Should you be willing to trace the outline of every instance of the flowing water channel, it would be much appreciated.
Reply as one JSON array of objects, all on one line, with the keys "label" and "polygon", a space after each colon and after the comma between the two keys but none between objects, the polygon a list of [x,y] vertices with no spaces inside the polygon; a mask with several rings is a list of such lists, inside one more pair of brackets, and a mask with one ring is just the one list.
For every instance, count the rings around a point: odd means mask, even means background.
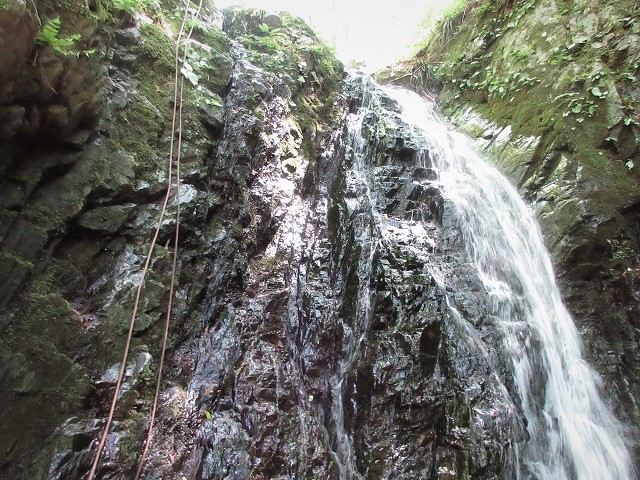
[{"label": "flowing water channel", "polygon": [[[398,103],[401,118],[415,133],[413,141],[420,147],[416,157],[438,173],[438,182],[445,198],[445,208],[450,209],[463,238],[468,262],[475,268],[484,288],[490,313],[496,326],[508,366],[510,378],[500,382],[510,385],[510,393],[525,419],[526,439],[510,448],[510,475],[518,479],[561,480],[627,480],[634,477],[622,427],[600,395],[598,376],[583,358],[577,329],[560,296],[549,255],[544,245],[539,228],[530,211],[515,190],[499,172],[480,158],[464,136],[451,130],[437,113],[434,105],[412,92],[383,87],[384,95]],[[369,113],[367,105],[376,94],[365,92],[364,106],[348,118],[348,149],[353,157],[351,177],[361,184],[361,204],[370,209],[371,224],[364,230],[368,238],[361,240],[369,249],[362,253],[361,283],[368,286],[372,259],[378,244],[385,241],[379,230],[383,218],[377,213],[375,199],[368,184],[365,163],[359,159],[367,154],[367,145],[362,139],[363,119]],[[368,327],[369,308],[362,308],[349,337],[350,347],[333,380],[334,408],[337,442],[336,453],[341,479],[353,478],[355,470],[351,443],[344,428],[343,395],[345,378],[358,354],[359,346]],[[368,288],[361,288],[358,302],[367,306],[370,301]],[[454,298],[449,302],[452,318],[465,322],[456,309]]]},{"label": "flowing water channel", "polygon": [[370,92],[364,91],[364,104],[358,112],[347,116],[346,121],[347,125],[346,146],[347,155],[353,167],[348,178],[348,188],[353,191],[353,209],[360,212],[357,217],[360,225],[356,227],[359,237],[356,242],[363,246],[359,270],[357,274],[361,287],[358,291],[356,302],[356,318],[347,332],[346,354],[339,363],[335,376],[331,379],[332,399],[332,416],[336,436],[335,457],[341,480],[358,477],[352,439],[346,429],[344,406],[347,377],[357,358],[362,344],[368,332],[371,318],[371,290],[369,286],[374,273],[373,264],[375,255],[382,240],[381,225],[383,218],[378,212],[376,202],[367,173],[367,155],[370,153],[363,133],[364,121],[369,110],[367,102],[373,100]]}]

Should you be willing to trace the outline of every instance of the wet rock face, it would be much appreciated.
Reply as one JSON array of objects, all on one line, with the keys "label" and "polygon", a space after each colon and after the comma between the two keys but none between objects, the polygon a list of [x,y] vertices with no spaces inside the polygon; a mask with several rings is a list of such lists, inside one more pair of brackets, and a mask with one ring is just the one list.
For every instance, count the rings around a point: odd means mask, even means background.
[{"label": "wet rock face", "polygon": [[[81,478],[90,468],[94,443],[103,425],[113,388],[112,373],[121,351],[150,236],[163,201],[167,179],[164,171],[170,138],[172,42],[166,20],[111,13],[100,21],[82,5],[38,5],[39,16],[61,15],[64,35],[79,32],[83,38],[78,48],[97,47],[94,53],[65,56],[46,45],[35,45],[40,64],[25,62],[11,74],[24,80],[0,107],[17,114],[15,121],[3,123],[1,202],[1,240],[0,392],[0,472],[12,478]],[[328,137],[341,68],[302,22],[288,17],[281,19],[289,51],[282,59],[300,70],[295,75],[279,76],[262,65],[271,57],[251,43],[234,46],[223,30],[221,13],[211,6],[193,34],[190,59],[197,84],[185,88],[182,179],[179,193],[182,221],[177,296],[170,342],[171,358],[161,417],[168,431],[159,433],[159,445],[177,452],[170,457],[154,457],[149,468],[159,477],[182,468],[208,476],[248,478],[258,458],[249,449],[250,424],[260,424],[264,411],[245,408],[239,418],[234,403],[219,392],[227,392],[251,332],[237,318],[245,314],[241,298],[257,290],[247,277],[248,260],[259,255],[274,236],[293,191],[302,187],[306,165],[317,160],[312,154]],[[114,429],[108,438],[100,475],[104,478],[125,478],[134,466],[148,418],[168,289],[177,200],[172,194],[147,279],[134,332],[132,359],[150,355],[150,362],[135,377],[119,402]],[[273,376],[266,369],[255,378],[270,384],[259,395],[273,399]],[[264,463],[269,458],[271,434],[265,436]],[[266,260],[262,269],[269,274],[279,261]],[[213,394],[221,395],[220,408],[209,403]],[[213,434],[227,439],[212,447]],[[54,128],[47,111],[60,120]],[[165,14],[178,17],[169,4]],[[256,26],[246,34],[260,35]],[[265,337],[276,335],[265,326]],[[274,355],[265,349],[265,362]],[[37,82],[43,72],[46,83]],[[239,457],[247,468],[238,467]]]},{"label": "wet rock face", "polygon": [[[460,236],[440,192],[428,155],[403,154],[388,146],[414,142],[401,124],[394,129],[393,113],[386,111],[377,118],[365,119],[363,131],[379,132],[366,139],[369,145],[387,145],[381,166],[371,168],[371,197],[385,218],[373,259],[371,282],[368,286],[371,320],[360,342],[359,353],[345,377],[344,408],[345,427],[353,442],[356,467],[352,473],[367,478],[493,478],[508,474],[508,467],[500,462],[509,442],[520,436],[515,406],[493,382],[492,371],[503,368],[499,353],[484,351],[479,337],[494,338],[486,344],[499,345],[490,327],[485,329],[478,320],[483,317],[483,301],[465,292],[478,291],[479,282],[465,265]],[[461,322],[452,317],[446,302],[454,303],[466,318]],[[367,151],[367,158],[378,158],[374,148]],[[394,110],[383,96],[380,103]],[[465,321],[473,324],[477,331],[465,327]]]},{"label": "wet rock face", "polygon": [[[26,137],[42,144],[57,144],[66,143],[71,147],[81,146],[95,128],[103,105],[101,83],[102,73],[102,56],[105,52],[101,39],[96,33],[95,25],[83,18],[64,20],[68,23],[74,22],[74,27],[86,41],[63,53],[53,48],[52,44],[40,39],[36,42],[36,36],[53,18],[57,18],[53,6],[48,5],[38,9],[33,1],[11,1],[3,7],[0,28],[0,80],[3,84],[0,88],[0,139],[3,143],[17,137]],[[3,170],[12,168],[12,152],[5,152],[0,166]],[[91,53],[81,55],[81,51]]]},{"label": "wet rock face", "polygon": [[[82,38],[76,48],[95,47],[95,52],[65,55],[42,43],[29,48],[21,64],[3,72],[20,80],[9,84],[11,92],[0,102],[0,109],[22,112],[15,122],[4,122],[1,142],[0,223],[0,304],[0,370],[2,417],[0,424],[0,475],[16,478],[45,478],[51,464],[51,478],[75,478],[87,471],[91,455],[74,455],[86,449],[100,430],[113,383],[99,380],[119,358],[150,234],[159,213],[167,184],[164,159],[168,154],[171,103],[170,70],[171,41],[161,29],[142,20],[132,26],[131,16],[114,14],[101,19],[72,2],[65,6],[41,5],[28,11],[38,21],[59,13],[65,34],[78,33]],[[198,89],[185,89],[184,167],[179,199],[183,217],[181,271],[187,276],[177,308],[188,318],[202,292],[207,261],[200,252],[213,248],[215,238],[225,241],[227,257],[234,253],[227,234],[222,236],[219,218],[237,219],[237,201],[220,208],[240,190],[228,171],[221,171],[209,182],[207,157],[215,149],[223,107],[220,96],[203,85]],[[134,356],[154,354],[153,369],[157,368],[157,346],[169,282],[168,246],[175,225],[176,199],[172,195],[151,266],[157,275],[148,279],[141,305],[142,311],[135,328]],[[107,464],[119,476],[122,451],[135,447],[131,432],[143,426],[135,413],[148,403],[154,376],[147,366],[142,380],[124,394]],[[221,91],[231,79],[230,41],[214,24],[194,34],[194,44],[212,35],[216,48],[217,76],[209,75],[212,90]],[[47,112],[55,112],[60,123],[53,126]]]},{"label": "wet rock face", "polygon": [[[501,460],[522,427],[512,402],[490,373],[501,366],[500,356],[463,327],[468,320],[488,340],[492,330],[482,326],[482,303],[471,294],[479,284],[465,267],[460,239],[437,185],[437,173],[408,126],[399,121],[394,101],[370,90],[367,81],[355,81],[338,97],[342,69],[299,20],[243,11],[227,12],[221,32],[221,16],[209,8],[210,22],[197,27],[190,60],[197,83],[185,92],[179,266],[167,365],[153,441],[144,473],[145,478],[233,479],[262,478],[496,478],[509,470]],[[167,183],[164,161],[169,142],[171,41],[157,23],[118,19],[103,32],[97,24],[86,28],[100,47],[95,57],[66,58],[59,73],[47,72],[68,100],[58,109],[60,97],[38,90],[29,93],[43,98],[37,106],[60,113],[60,128],[49,129],[46,149],[31,141],[46,124],[21,124],[6,135],[6,176],[1,184],[3,265],[0,358],[0,405],[12,415],[0,424],[0,472],[14,478],[80,479],[89,470],[111,397],[136,288],[140,281],[150,232],[161,208]],[[99,471],[100,479],[129,478],[134,470],[147,425],[168,290],[177,199],[172,194],[142,296],[125,381]],[[93,78],[91,89],[64,90],[64,78],[77,78],[76,87]],[[90,119],[74,116],[71,105],[92,105]],[[446,304],[453,301],[465,319],[452,318]],[[27,64],[21,75],[35,75]]]},{"label": "wet rock face", "polygon": [[[203,304],[206,329],[184,345],[176,356],[191,362],[174,388],[165,391],[160,424],[147,475],[162,479],[166,472],[188,478],[497,478],[509,469],[501,462],[511,439],[518,438],[518,421],[513,404],[491,373],[501,365],[497,351],[485,352],[472,332],[464,327],[465,321],[476,321],[478,330],[491,337],[478,321],[483,304],[464,292],[479,285],[464,266],[460,241],[429,168],[418,156],[399,155],[387,146],[402,138],[403,132],[392,125],[392,113],[380,112],[364,120],[362,130],[371,132],[362,151],[352,140],[351,122],[356,113],[347,114],[317,164],[316,181],[310,193],[302,194],[289,170],[258,155],[247,195],[251,206],[244,230],[262,241],[245,245],[250,251],[242,277],[211,281]],[[452,318],[446,305],[448,295],[465,314],[462,322]],[[217,255],[214,270],[221,276],[229,259]],[[264,118],[275,128],[283,119],[275,116]],[[231,89],[229,102],[245,91]],[[226,135],[233,135],[236,127],[229,123]],[[233,141],[234,148],[243,148],[242,142]],[[452,284],[461,290],[456,299]],[[254,150],[265,147],[260,139]]]},{"label": "wet rock face", "polygon": [[[184,111],[182,180],[180,187],[181,228],[176,291],[158,419],[143,477],[150,479],[422,478],[479,479],[511,478],[505,453],[523,438],[523,423],[507,386],[498,383],[506,364],[480,294],[480,283],[468,267],[459,230],[439,189],[438,174],[409,127],[397,115],[397,104],[360,78],[341,85],[342,69],[300,20],[239,10],[222,15],[209,5],[193,37]],[[107,413],[137,285],[140,281],[150,235],[162,205],[168,180],[164,168],[170,138],[172,41],[162,18],[118,16],[105,26],[88,24],[76,13],[77,24],[99,48],[96,55],[67,58],[48,74],[65,98],[36,89],[22,99],[61,120],[49,132],[45,146],[33,141],[48,123],[17,120],[1,146],[6,174],[0,184],[1,229],[0,282],[0,412],[11,412],[0,424],[0,477],[80,480],[87,473]],[[125,382],[99,471],[99,479],[131,478],[143,443],[159,359],[159,343],[169,287],[177,198],[171,195],[141,300]],[[34,77],[32,66],[26,64],[19,74]]]},{"label": "wet rock face", "polygon": [[632,425],[639,425],[640,373],[637,276],[639,262],[640,188],[637,161],[640,144],[638,132],[639,93],[635,81],[640,50],[634,40],[640,32],[635,2],[624,0],[599,4],[580,0],[567,5],[560,2],[520,2],[498,1],[488,4],[473,3],[451,23],[461,22],[463,26],[435,36],[422,53],[407,64],[412,75],[396,74],[398,82],[411,83],[419,90],[439,88],[439,99],[446,112],[459,127],[477,139],[479,145],[519,189],[535,210],[554,263],[566,302],[580,329],[588,359],[602,376],[620,414]]}]

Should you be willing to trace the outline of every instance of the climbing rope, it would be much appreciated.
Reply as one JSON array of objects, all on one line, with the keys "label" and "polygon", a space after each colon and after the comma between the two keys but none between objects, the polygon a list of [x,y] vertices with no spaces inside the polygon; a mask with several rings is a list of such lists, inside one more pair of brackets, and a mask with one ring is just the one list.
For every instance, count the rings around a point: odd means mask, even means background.
[{"label": "climbing rope", "polygon": [[[178,143],[176,161],[176,197],[177,207],[175,236],[169,298],[165,322],[161,354],[158,369],[156,386],[148,430],[138,467],[134,480],[138,480],[143,470],[146,457],[151,442],[159,398],[164,363],[167,345],[169,331],[171,312],[173,302],[179,238],[180,214],[180,174],[182,143],[182,117],[183,105],[184,77],[180,77],[180,83],[178,117]],[[197,20],[202,7],[203,0],[200,0],[197,10],[193,17],[195,21],[191,23],[191,27],[186,37],[182,60],[182,64],[186,63],[187,48],[187,44],[193,32],[194,24]],[[176,63],[176,73],[178,66]]]},{"label": "climbing rope", "polygon": [[[135,478],[138,479],[141,473],[152,433],[158,401],[163,367],[166,350],[175,283],[179,234],[180,210],[180,197],[179,193],[180,173],[180,155],[182,140],[182,113],[184,81],[178,82],[180,59],[180,47],[185,30],[186,21],[189,14],[189,0],[186,0],[184,9],[182,22],[176,42],[175,55],[175,68],[173,84],[174,90],[174,96],[170,144],[167,171],[168,185],[153,237],[147,253],[140,281],[136,291],[135,300],[130,322],[121,364],[108,416],[98,445],[93,463],[87,479],[94,480],[107,437],[112,427],[114,414],[124,377],[131,344],[144,281],[148,272],[153,252],[155,248],[172,190],[173,165],[174,157],[174,141],[176,130],[176,121],[179,120],[178,133],[178,152],[176,156],[176,198],[177,206],[175,240],[174,244],[170,291],[164,331],[161,356],[158,370],[156,388],[148,433]],[[193,31],[193,25],[185,39],[185,47],[182,62],[186,61],[186,43],[190,38]],[[194,16],[196,21],[202,6],[202,0],[200,0],[197,12]]]}]

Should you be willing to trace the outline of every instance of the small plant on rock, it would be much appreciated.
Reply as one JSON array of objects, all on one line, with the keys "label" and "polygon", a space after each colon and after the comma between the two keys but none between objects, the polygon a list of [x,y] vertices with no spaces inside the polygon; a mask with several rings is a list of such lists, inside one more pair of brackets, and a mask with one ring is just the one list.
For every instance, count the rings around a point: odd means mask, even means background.
[{"label": "small plant on rock", "polygon": [[78,34],[75,34],[67,36],[60,36],[61,23],[60,16],[47,22],[38,36],[37,41],[43,45],[50,45],[54,51],[62,55],[69,55],[73,54],[78,55],[78,52],[74,49],[76,42],[82,37]]},{"label": "small plant on rock", "polygon": [[150,3],[150,0],[112,0],[112,5],[115,10],[127,13],[131,13],[135,10],[141,10]]}]

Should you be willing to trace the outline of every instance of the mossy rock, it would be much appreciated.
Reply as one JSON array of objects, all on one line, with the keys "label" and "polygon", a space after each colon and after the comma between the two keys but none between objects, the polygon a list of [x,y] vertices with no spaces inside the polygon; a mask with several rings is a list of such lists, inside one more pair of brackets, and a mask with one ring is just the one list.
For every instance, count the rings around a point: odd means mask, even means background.
[{"label": "mossy rock", "polygon": [[175,44],[173,40],[161,26],[151,23],[147,23],[140,26],[141,38],[139,42],[136,42],[134,50],[140,56],[143,61],[149,61],[154,65],[154,69],[160,68],[166,71],[173,71],[175,63],[174,59],[175,55]]}]

